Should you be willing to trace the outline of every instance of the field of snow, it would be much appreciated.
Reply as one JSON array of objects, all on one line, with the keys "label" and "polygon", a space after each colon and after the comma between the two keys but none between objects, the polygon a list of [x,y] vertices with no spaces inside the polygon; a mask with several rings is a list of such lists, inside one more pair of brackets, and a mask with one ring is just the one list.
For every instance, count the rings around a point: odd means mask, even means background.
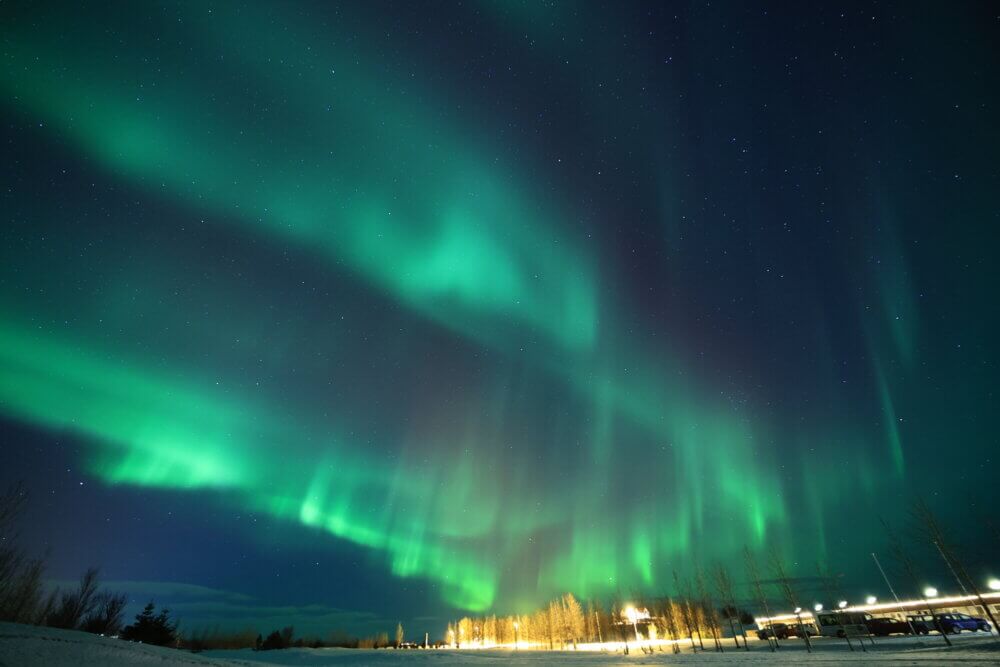
[{"label": "field of snow", "polygon": [[0,667],[122,667],[136,665],[178,666],[261,667],[268,665],[315,667],[327,665],[335,667],[407,665],[453,667],[457,665],[526,665],[531,666],[554,665],[740,665],[828,665],[833,664],[926,666],[952,664],[967,666],[1000,665],[1000,643],[986,635],[963,635],[955,638],[956,646],[946,650],[940,638],[932,637],[919,640],[908,638],[881,639],[865,653],[851,653],[842,641],[817,639],[814,654],[807,655],[802,642],[788,641],[778,653],[771,653],[764,644],[753,645],[749,653],[728,648],[725,653],[704,652],[675,655],[668,652],[647,655],[637,650],[627,657],[621,653],[487,650],[408,650],[293,649],[255,653],[251,651],[215,651],[197,655],[181,651],[130,643],[78,632],[0,623]]}]

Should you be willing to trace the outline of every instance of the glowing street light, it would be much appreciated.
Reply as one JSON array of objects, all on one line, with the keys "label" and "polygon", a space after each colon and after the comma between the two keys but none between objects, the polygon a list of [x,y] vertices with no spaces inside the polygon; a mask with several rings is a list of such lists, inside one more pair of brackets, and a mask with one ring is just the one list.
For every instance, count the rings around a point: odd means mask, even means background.
[{"label": "glowing street light", "polygon": [[872,605],[876,604],[877,600],[876,596],[870,595],[866,597],[866,604],[868,605]]},{"label": "glowing street light", "polygon": [[842,600],[838,602],[838,608],[843,609],[847,607],[848,606],[848,602],[846,600]]},{"label": "glowing street light", "polygon": [[638,613],[634,606],[628,605],[625,610],[626,616],[633,624],[636,640],[637,642],[640,641],[637,626]]},{"label": "glowing street light", "polygon": [[823,605],[820,603],[818,603],[814,605],[814,611],[817,612],[821,612],[823,609]]},{"label": "glowing street light", "polygon": [[938,590],[932,586],[928,586],[923,591],[925,598],[934,598],[938,596]]},{"label": "glowing street light", "polygon": [[988,588],[994,591],[1000,591],[1000,579],[996,578],[991,578],[987,583]]}]

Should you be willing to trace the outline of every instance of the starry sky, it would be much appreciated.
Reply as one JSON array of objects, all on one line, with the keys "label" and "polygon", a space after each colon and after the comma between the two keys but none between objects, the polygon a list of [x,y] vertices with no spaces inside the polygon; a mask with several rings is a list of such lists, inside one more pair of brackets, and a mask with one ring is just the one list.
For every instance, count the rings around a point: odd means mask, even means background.
[{"label": "starry sky", "polygon": [[[919,493],[944,515],[979,573],[992,538],[979,528],[993,503],[997,366],[998,136],[1000,15],[990,3],[770,3],[362,2],[15,2],[0,6],[0,129],[4,154],[0,238],[0,482],[24,479],[33,496],[22,538],[36,552],[50,550],[49,575],[67,581],[92,563],[138,604],[151,596],[174,605],[185,624],[296,625],[306,631],[391,629],[396,622],[437,635],[456,613],[524,610],[567,590],[582,598],[669,591],[672,571],[720,560],[742,573],[741,549],[779,549],[805,581],[819,559],[834,564],[853,593],[882,591],[868,554],[886,548],[878,514],[899,527]],[[930,554],[921,559],[929,581],[948,587]]]}]

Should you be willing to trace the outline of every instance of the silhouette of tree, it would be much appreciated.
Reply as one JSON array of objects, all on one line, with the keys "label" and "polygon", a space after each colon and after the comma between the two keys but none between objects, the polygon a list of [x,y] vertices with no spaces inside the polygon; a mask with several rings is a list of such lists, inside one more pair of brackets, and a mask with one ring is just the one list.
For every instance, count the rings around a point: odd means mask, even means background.
[{"label": "silhouette of tree", "polygon": [[164,609],[155,614],[155,604],[151,600],[141,613],[136,615],[134,623],[124,628],[120,635],[122,639],[160,646],[170,646],[177,644],[177,623],[169,618],[169,609]]}]

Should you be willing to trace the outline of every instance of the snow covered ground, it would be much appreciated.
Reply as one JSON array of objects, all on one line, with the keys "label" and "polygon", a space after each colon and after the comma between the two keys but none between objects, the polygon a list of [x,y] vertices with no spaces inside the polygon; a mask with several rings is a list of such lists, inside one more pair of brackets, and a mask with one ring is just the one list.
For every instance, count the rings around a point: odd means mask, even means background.
[{"label": "snow covered ground", "polygon": [[750,653],[728,648],[725,653],[704,652],[673,655],[669,652],[650,655],[635,651],[628,657],[620,653],[488,650],[482,651],[297,649],[256,653],[252,651],[215,651],[197,655],[171,649],[140,645],[78,632],[0,623],[0,667],[120,667],[136,665],[178,666],[259,667],[274,665],[313,667],[328,665],[334,667],[409,665],[452,667],[459,665],[529,665],[711,665],[821,665],[840,664],[865,665],[913,665],[918,667],[948,664],[968,666],[1000,665],[1000,642],[983,634],[954,637],[955,647],[947,650],[939,637],[881,639],[865,653],[848,651],[843,641],[822,639],[816,641],[814,654],[808,656],[801,641],[787,641],[779,653],[771,653],[763,643],[753,644]]}]

